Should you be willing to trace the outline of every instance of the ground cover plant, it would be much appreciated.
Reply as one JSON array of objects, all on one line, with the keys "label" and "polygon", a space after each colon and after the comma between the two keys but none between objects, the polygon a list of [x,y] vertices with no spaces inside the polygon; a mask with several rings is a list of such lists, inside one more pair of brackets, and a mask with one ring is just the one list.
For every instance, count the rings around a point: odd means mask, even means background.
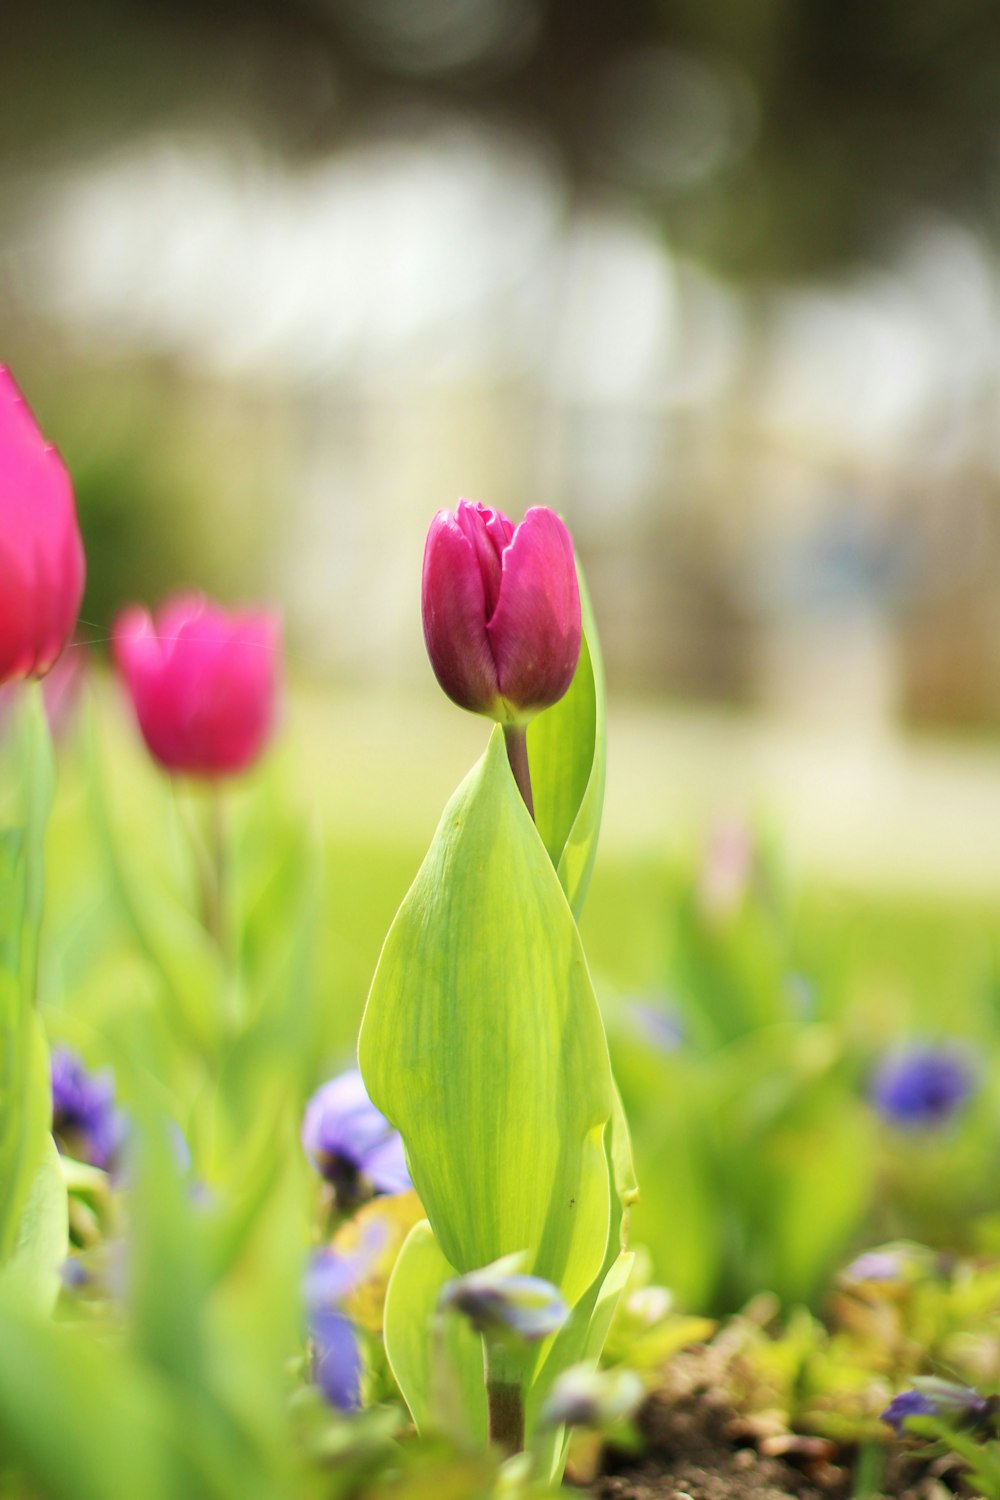
[{"label": "ground cover plant", "polygon": [[[777,852],[741,824],[719,826],[690,866],[605,869],[595,864],[605,769],[604,686],[597,633],[566,526],[541,506],[519,522],[465,501],[432,520],[423,565],[423,626],[431,664],[447,695],[484,719],[484,752],[449,800],[427,852],[336,849],[304,808],[280,758],[281,629],[267,610],[228,611],[197,594],[124,612],[113,631],[114,676],[82,685],[84,653],[71,644],[85,570],[69,478],[6,372],[0,381],[2,820],[0,847],[0,1490],[14,1497],[549,1495],[568,1477],[600,1494],[1000,1494],[995,1399],[1000,1387],[1000,1224],[993,1185],[1000,1119],[996,1062],[1000,993],[988,914],[883,907],[788,889]],[[354,902],[330,873],[355,858]]]}]

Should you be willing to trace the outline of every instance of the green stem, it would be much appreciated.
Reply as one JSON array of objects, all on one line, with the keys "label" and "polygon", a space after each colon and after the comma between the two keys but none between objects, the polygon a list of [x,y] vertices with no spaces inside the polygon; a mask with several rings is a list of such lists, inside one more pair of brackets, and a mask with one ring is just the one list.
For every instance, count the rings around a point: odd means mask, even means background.
[{"label": "green stem", "polygon": [[505,724],[504,729],[505,744],[508,758],[514,778],[530,815],[534,821],[534,810],[527,749],[526,729],[523,725]]},{"label": "green stem", "polygon": [[525,1442],[525,1422],[523,1382],[519,1377],[519,1362],[511,1359],[509,1349],[485,1336],[483,1340],[484,1374],[487,1398],[488,1432],[489,1441],[509,1454],[522,1452]]},{"label": "green stem", "polygon": [[492,1381],[487,1377],[488,1433],[490,1442],[510,1454],[521,1452],[524,1448],[525,1426],[523,1396],[519,1385],[504,1381]]}]

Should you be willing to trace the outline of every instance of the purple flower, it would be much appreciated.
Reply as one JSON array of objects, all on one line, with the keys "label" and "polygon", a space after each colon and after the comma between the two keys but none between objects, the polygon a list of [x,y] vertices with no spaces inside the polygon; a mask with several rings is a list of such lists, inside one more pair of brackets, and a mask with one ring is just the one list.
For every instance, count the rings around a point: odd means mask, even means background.
[{"label": "purple flower", "polygon": [[917,1044],[892,1050],[881,1060],[871,1080],[869,1096],[876,1109],[890,1123],[904,1129],[919,1129],[941,1125],[954,1115],[973,1090],[975,1079],[968,1057],[956,1047],[921,1045]]},{"label": "purple flower", "polygon": [[991,1403],[972,1388],[936,1377],[916,1377],[912,1388],[897,1394],[881,1415],[881,1420],[894,1428],[897,1433],[901,1433],[907,1420],[916,1417],[930,1417],[964,1426],[974,1426],[988,1415]]},{"label": "purple flower", "polygon": [[488,1266],[446,1283],[440,1294],[439,1306],[442,1310],[453,1309],[464,1314],[477,1331],[499,1337],[512,1334],[527,1341],[541,1340],[557,1330],[567,1321],[569,1311],[557,1288],[541,1278],[515,1272],[514,1266],[524,1262],[521,1255],[504,1257]]},{"label": "purple flower", "polygon": [[462,499],[455,512],[439,511],[431,522],[425,547],[422,582],[422,613],[425,642],[433,670],[446,694],[460,706],[508,724],[525,722],[563,697],[573,679],[581,649],[581,606],[572,540],[562,520],[547,507],[531,507],[517,527],[501,512]]},{"label": "purple flower", "polygon": [[311,1098],[306,1109],[302,1131],[302,1145],[318,1171],[334,1187],[340,1207],[349,1208],[373,1194],[390,1194],[404,1191],[411,1186],[400,1137],[370,1101],[359,1071],[351,1070],[323,1085]]},{"label": "purple flower", "polygon": [[94,1075],[88,1072],[79,1056],[67,1047],[55,1048],[51,1056],[52,1132],[61,1151],[98,1168],[109,1171],[115,1166],[126,1134],[126,1117],[115,1105],[113,1080],[109,1070]]},{"label": "purple flower", "polygon": [[356,1257],[342,1256],[326,1249],[313,1255],[307,1267],[304,1290],[309,1333],[312,1344],[312,1377],[329,1404],[342,1411],[352,1411],[360,1405],[361,1354],[353,1324],[338,1304],[353,1288],[362,1273]]}]

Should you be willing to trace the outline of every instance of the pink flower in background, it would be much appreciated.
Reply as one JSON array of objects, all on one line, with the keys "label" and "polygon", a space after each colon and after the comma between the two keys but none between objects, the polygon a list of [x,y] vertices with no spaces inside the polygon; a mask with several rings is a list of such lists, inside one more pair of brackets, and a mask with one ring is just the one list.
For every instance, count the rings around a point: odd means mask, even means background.
[{"label": "pink flower in background", "polygon": [[274,614],[261,610],[230,613],[201,595],[187,595],[168,602],[154,617],[137,605],[125,610],[115,623],[113,634],[115,659],[128,687],[140,728],[150,753],[168,771],[210,778],[242,772],[257,759],[272,732],[276,711],[280,626]]},{"label": "pink flower in background", "polygon": [[0,365],[0,682],[27,677],[42,677],[53,666],[73,632],[82,597],[85,577],[85,561],[69,474],[57,452],[45,440],[9,371]]},{"label": "pink flower in background", "polygon": [[555,513],[544,507],[531,507],[516,529],[503,513],[462,500],[454,513],[439,510],[431,523],[425,547],[422,588],[423,627],[428,654],[441,687],[458,705],[505,723],[523,723],[566,693],[577,666],[581,643],[581,609],[573,546],[567,528]]}]

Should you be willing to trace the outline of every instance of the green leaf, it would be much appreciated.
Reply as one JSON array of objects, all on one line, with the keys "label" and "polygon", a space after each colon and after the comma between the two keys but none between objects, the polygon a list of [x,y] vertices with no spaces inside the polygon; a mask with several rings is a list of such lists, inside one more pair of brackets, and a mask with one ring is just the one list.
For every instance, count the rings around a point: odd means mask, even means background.
[{"label": "green leaf", "polygon": [[30,1481],[31,1491],[52,1500],[165,1500],[184,1495],[164,1434],[163,1412],[150,1381],[117,1350],[94,1339],[91,1329],[81,1333],[34,1320],[6,1297],[0,1304],[0,1444],[6,1465],[14,1462]]},{"label": "green leaf", "polygon": [[2,1058],[0,1062],[0,1246],[0,1263],[12,1256],[21,1234],[21,1220],[32,1187],[48,1147],[51,1116],[51,1093],[48,1054],[43,1028],[37,1011],[25,998],[17,975],[0,970],[0,1035],[2,1039]]},{"label": "green leaf", "polygon": [[[571,1365],[586,1364],[597,1367],[614,1315],[631,1273],[634,1257],[631,1252],[621,1251],[611,1262],[602,1280],[596,1284],[575,1310],[569,1323],[556,1337],[547,1358],[529,1392],[526,1415],[526,1431],[530,1439],[535,1429],[542,1406],[557,1377]],[[564,1429],[541,1433],[532,1445],[540,1473],[557,1484],[565,1467],[568,1436]]]},{"label": "green leaf", "polygon": [[575,1303],[599,1273],[609,1232],[609,1176],[602,1137],[614,1103],[605,1035],[575,923],[545,849],[512,779],[499,727],[484,756],[449,802],[428,854],[388,933],[363,1018],[359,1046],[360,1064],[370,1096],[402,1134],[415,1187],[446,1259],[464,1274],[520,1249],[532,1255],[531,1270],[559,1286],[569,1305]]},{"label": "green leaf", "polygon": [[52,798],[54,772],[50,737],[38,686],[33,683],[26,694],[20,723],[21,827],[0,833],[0,1263],[10,1259],[22,1237],[22,1216],[48,1147],[51,1110],[48,1056],[43,1029],[35,1009],[39,941],[44,891],[44,836]]},{"label": "green leaf", "polygon": [[579,663],[569,690],[559,702],[532,720],[527,733],[529,763],[537,826],[575,916],[579,920],[595,858],[603,806],[606,757],[605,687],[599,640],[583,576],[578,564],[584,630]]},{"label": "green leaf", "polygon": [[15,1292],[23,1305],[44,1313],[51,1311],[60,1290],[60,1269],[69,1248],[67,1191],[58,1151],[50,1134],[38,1169],[30,1186],[20,1217],[13,1255],[0,1269],[0,1289]]},{"label": "green leaf", "polygon": [[458,1274],[441,1253],[427,1219],[412,1228],[399,1254],[387,1289],[384,1316],[385,1347],[390,1366],[420,1434],[438,1431],[466,1442],[485,1444],[487,1437],[487,1412],[482,1339],[461,1315],[438,1315],[437,1308],[441,1288]]}]

